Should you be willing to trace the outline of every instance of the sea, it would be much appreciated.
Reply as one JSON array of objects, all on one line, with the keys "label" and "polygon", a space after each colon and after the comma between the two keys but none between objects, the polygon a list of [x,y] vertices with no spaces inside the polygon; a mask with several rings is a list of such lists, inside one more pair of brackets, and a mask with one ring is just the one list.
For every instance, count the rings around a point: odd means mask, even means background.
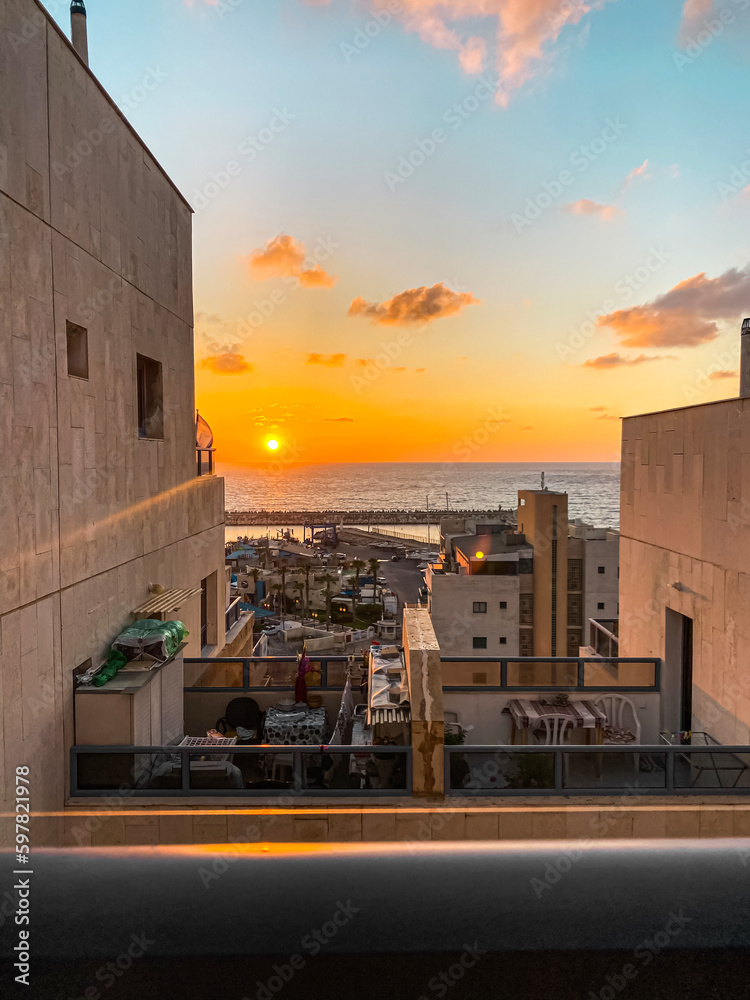
[{"label": "sea", "polygon": [[[546,487],[568,493],[569,518],[581,519],[596,526],[619,527],[620,463],[364,463],[286,464],[276,462],[241,466],[218,463],[217,472],[225,478],[227,510],[317,511],[332,510],[367,510],[375,512],[369,525],[427,539],[429,525],[380,525],[375,514],[379,510],[436,510],[436,517],[428,534],[435,540],[438,510],[516,508],[518,489],[540,489],[543,474]],[[292,528],[300,535],[303,527],[290,521],[241,531],[236,525],[227,528],[227,539],[234,539],[240,534],[264,534]]]}]

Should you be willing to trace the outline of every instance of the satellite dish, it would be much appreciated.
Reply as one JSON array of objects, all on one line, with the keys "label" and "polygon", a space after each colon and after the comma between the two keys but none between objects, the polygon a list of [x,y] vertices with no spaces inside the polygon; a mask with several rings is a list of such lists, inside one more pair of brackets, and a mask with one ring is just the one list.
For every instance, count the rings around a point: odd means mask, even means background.
[{"label": "satellite dish", "polygon": [[207,450],[213,447],[213,434],[206,420],[196,413],[196,448],[199,450]]}]

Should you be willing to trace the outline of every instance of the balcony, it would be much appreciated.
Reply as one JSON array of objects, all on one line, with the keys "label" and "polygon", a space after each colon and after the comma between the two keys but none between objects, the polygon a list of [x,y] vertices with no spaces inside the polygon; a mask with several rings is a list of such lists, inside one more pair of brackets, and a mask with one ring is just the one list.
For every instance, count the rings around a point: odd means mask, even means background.
[{"label": "balcony", "polygon": [[[184,661],[183,719],[174,741],[155,745],[81,745],[70,748],[71,799],[106,797],[114,791],[134,798],[249,799],[260,796],[290,804],[288,797],[386,799],[418,794],[414,775],[424,773],[424,731],[438,744],[429,769],[435,780],[429,793],[455,803],[457,797],[534,797],[744,795],[750,791],[750,746],[720,746],[708,736],[682,735],[668,743],[661,732],[661,661],[657,658],[447,658],[432,650],[427,673],[443,677],[426,715],[419,701],[419,685],[412,677],[411,736],[386,746],[374,738],[355,740],[353,725],[341,727],[342,707],[349,704],[349,724],[363,702],[358,683],[349,681],[353,658],[345,656],[314,657],[307,679],[309,696],[314,696],[327,721],[325,730],[286,746],[271,742],[211,746],[177,745],[184,734],[198,735],[216,728],[233,698],[252,698],[263,714],[294,698],[297,657],[230,657]],[[623,697],[637,716],[637,741],[621,745],[602,744],[604,711],[599,698]],[[575,718],[563,741],[543,745],[524,716],[535,719],[547,712]]]}]

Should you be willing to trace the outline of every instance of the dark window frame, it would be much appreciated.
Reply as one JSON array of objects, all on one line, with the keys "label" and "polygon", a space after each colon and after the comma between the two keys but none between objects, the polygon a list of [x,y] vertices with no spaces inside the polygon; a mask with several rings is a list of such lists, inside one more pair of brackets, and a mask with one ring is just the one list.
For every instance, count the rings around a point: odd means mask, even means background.
[{"label": "dark window frame", "polygon": [[474,636],[472,640],[472,649],[487,649],[487,637],[478,637]]}]

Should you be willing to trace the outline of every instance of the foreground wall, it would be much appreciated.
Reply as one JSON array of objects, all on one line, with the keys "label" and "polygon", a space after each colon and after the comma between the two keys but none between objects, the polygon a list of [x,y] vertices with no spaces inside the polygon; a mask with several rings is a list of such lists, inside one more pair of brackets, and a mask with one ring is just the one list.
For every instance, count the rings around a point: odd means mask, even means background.
[{"label": "foreground wall", "polygon": [[[218,584],[209,596],[217,630],[215,649],[223,644],[223,481],[213,478],[195,480],[191,243],[191,212],[184,200],[36,0],[4,0],[0,7],[0,312],[0,688],[2,700],[0,781],[5,795],[17,764],[30,766],[35,808],[59,809],[64,797],[67,749],[72,739],[72,671],[89,658],[100,658],[118,631],[131,622],[130,612],[149,598],[149,583],[187,589],[215,570]],[[139,438],[135,355],[144,355],[163,365],[163,438]],[[68,370],[67,323],[85,328],[88,342],[88,377],[73,377]],[[192,633],[187,655],[200,654],[200,600],[195,599],[179,611]]]},{"label": "foreground wall", "polygon": [[750,398],[733,400],[630,418],[623,421],[621,501],[620,655],[652,655],[666,658],[662,682],[665,706],[680,683],[679,668],[667,649],[667,608],[693,619],[693,730],[707,730],[724,743],[750,743],[750,669],[747,652],[750,647]]}]

